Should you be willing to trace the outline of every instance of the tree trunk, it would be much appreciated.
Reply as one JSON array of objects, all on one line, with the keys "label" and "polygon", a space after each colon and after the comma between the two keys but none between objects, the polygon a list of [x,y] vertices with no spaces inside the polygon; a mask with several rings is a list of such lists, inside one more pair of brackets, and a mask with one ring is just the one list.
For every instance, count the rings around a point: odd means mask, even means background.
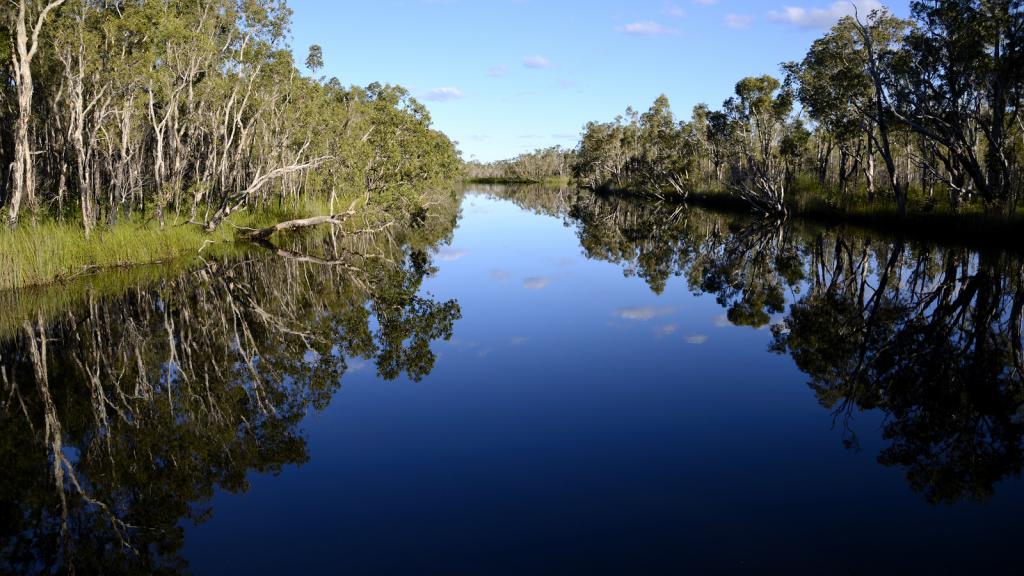
[{"label": "tree trunk", "polygon": [[62,4],[66,0],[51,0],[39,14],[34,25],[30,43],[27,25],[28,0],[19,0],[15,28],[15,53],[12,57],[17,96],[18,115],[15,125],[14,156],[14,164],[12,172],[12,191],[7,224],[13,229],[17,224],[21,203],[24,198],[33,206],[35,199],[34,164],[29,133],[34,88],[31,68],[31,64],[37,50],[39,33],[47,15]]}]

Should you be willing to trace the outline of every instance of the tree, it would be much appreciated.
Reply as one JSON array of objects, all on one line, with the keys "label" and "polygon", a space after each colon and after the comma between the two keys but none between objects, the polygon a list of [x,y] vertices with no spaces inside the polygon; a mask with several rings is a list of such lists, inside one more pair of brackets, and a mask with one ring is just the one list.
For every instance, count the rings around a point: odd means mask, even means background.
[{"label": "tree", "polygon": [[731,184],[738,195],[757,208],[767,213],[786,214],[785,191],[786,185],[785,166],[779,153],[778,146],[785,132],[788,119],[793,107],[793,93],[772,76],[765,75],[758,77],[750,77],[740,80],[735,87],[736,96],[726,101],[723,106],[733,127],[737,154],[733,157]]},{"label": "tree", "polygon": [[8,225],[12,228],[17,225],[20,208],[23,197],[31,204],[35,203],[35,178],[33,154],[29,135],[34,87],[32,71],[32,63],[40,47],[39,39],[41,30],[49,15],[60,7],[66,0],[53,0],[43,3],[33,0],[18,0],[14,26],[14,35],[13,42],[15,49],[12,57],[14,69],[14,83],[16,87],[17,114],[16,118],[14,142],[14,160],[12,172],[12,191],[9,202]]},{"label": "tree", "polygon": [[912,2],[912,12],[917,26],[909,32],[901,54],[904,63],[891,80],[888,104],[898,121],[936,145],[936,150],[946,169],[945,182],[960,195],[967,195],[960,173],[964,173],[986,205],[1010,213],[1014,209],[1019,193],[1020,140],[1014,135],[1020,133],[1019,115],[1024,91],[1024,4],[1019,0],[933,0]]},{"label": "tree", "polygon": [[309,47],[309,51],[305,63],[306,66],[311,72],[315,76],[318,70],[322,69],[324,66],[324,61],[321,46],[314,44]]}]

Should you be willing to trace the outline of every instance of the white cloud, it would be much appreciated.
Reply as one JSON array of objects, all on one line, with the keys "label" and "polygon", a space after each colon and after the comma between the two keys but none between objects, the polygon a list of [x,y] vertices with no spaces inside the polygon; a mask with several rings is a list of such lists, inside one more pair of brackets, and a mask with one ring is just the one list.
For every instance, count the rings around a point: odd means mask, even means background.
[{"label": "white cloud", "polygon": [[705,335],[691,335],[686,337],[686,343],[694,345],[700,345],[706,343],[709,337]]},{"label": "white cloud", "polygon": [[500,65],[494,66],[488,69],[487,75],[493,77],[501,77],[506,75],[508,71],[507,65],[502,64]]},{"label": "white cloud", "polygon": [[523,280],[523,287],[527,289],[536,290],[540,290],[548,286],[550,282],[549,278],[545,277],[529,277]]},{"label": "white cloud", "polygon": [[739,14],[727,14],[725,17],[725,23],[728,27],[736,29],[742,29],[749,28],[753,20],[752,16]]},{"label": "white cloud", "polygon": [[550,61],[545,56],[539,55],[531,55],[533,56],[528,56],[523,59],[523,65],[528,68],[537,69],[542,69],[549,68],[551,65]]},{"label": "white cloud", "polygon": [[672,308],[656,308],[649,306],[640,307],[622,308],[616,311],[615,315],[624,320],[639,321],[648,321],[657,317],[671,315],[676,311]]},{"label": "white cloud", "polygon": [[437,258],[442,261],[454,261],[459,259],[466,255],[467,251],[460,249],[456,249],[449,247],[445,247],[438,250]]},{"label": "white cloud", "polygon": [[718,0],[692,0],[694,4],[702,5],[707,6],[714,5],[718,3]]},{"label": "white cloud", "polygon": [[852,16],[857,12],[863,17],[873,10],[881,9],[883,5],[877,0],[847,0],[843,1],[837,1],[826,7],[814,7],[808,8],[793,6],[786,6],[781,9],[769,12],[768,17],[773,21],[802,28],[820,29],[829,28],[844,16]]},{"label": "white cloud", "polygon": [[678,329],[678,325],[673,323],[659,326],[655,330],[655,332],[658,337],[666,337],[671,335],[675,333]]},{"label": "white cloud", "polygon": [[673,17],[680,18],[685,17],[686,13],[682,8],[678,6],[673,4],[668,7],[666,11],[667,14]]},{"label": "white cloud", "polygon": [[431,90],[422,95],[422,98],[427,100],[440,102],[453,100],[463,98],[464,94],[460,89],[453,87],[443,87]]},{"label": "white cloud", "polygon": [[641,21],[627,24],[616,29],[620,32],[631,35],[652,37],[656,36],[671,35],[679,35],[678,30],[665,26],[653,21]]}]

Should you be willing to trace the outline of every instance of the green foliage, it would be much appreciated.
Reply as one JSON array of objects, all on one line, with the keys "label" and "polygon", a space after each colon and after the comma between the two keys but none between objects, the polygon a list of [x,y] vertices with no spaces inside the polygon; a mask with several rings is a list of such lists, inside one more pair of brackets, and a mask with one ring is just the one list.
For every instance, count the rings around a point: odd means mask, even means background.
[{"label": "green foliage", "polygon": [[625,117],[620,117],[610,124],[590,123],[586,126],[577,151],[573,173],[574,177],[581,185],[593,189],[613,188],[658,196],[669,194],[685,196],[688,190],[688,181],[696,146],[691,134],[675,120],[667,97],[660,95],[647,112],[639,115],[631,109],[627,109]]},{"label": "green foliage", "polygon": [[[884,9],[841,19],[830,31],[813,43],[802,61],[783,64],[784,82],[767,75],[744,78],[735,84],[735,94],[716,111],[703,104],[694,107],[690,120],[673,125],[666,98],[659,98],[642,117],[631,109],[611,123],[588,123],[578,145],[574,176],[585,187],[659,196],[668,191],[681,198],[726,190],[760,212],[785,214],[807,203],[808,187],[803,185],[798,202],[790,194],[796,184],[810,177],[817,181],[816,194],[821,204],[859,205],[861,212],[893,203],[901,216],[914,209],[929,211],[942,202],[953,211],[969,213],[977,209],[1012,217],[1024,190],[1024,125],[1019,121],[1024,95],[1024,3],[1019,0],[933,0],[912,2],[912,19],[898,19]],[[924,195],[928,202],[915,202],[915,195]]]},{"label": "green foliage", "polygon": [[[428,112],[401,87],[373,84],[367,87],[344,87],[337,79],[323,80],[300,75],[287,42],[291,12],[283,0],[201,0],[197,2],[69,0],[47,20],[32,67],[35,91],[31,104],[32,149],[40,151],[35,161],[36,185],[26,200],[34,218],[79,219],[86,233],[125,218],[152,213],[161,225],[170,220],[193,220],[213,229],[234,212],[310,196],[336,199],[339,195],[367,194],[371,203],[389,207],[399,219],[419,205],[422,192],[456,176],[460,157],[452,142],[432,128]],[[0,106],[0,210],[11,202],[8,173],[13,149],[9,144],[18,112],[13,106]],[[9,57],[0,62],[0,100],[9,101],[16,83]],[[314,75],[324,66],[322,50],[313,44],[305,63]],[[0,4],[0,27],[13,21],[15,3]]]},{"label": "green foliage", "polygon": [[475,161],[466,163],[463,170],[465,177],[472,181],[498,183],[536,183],[554,180],[563,180],[567,178],[571,167],[575,160],[573,151],[555,146],[522,154],[510,160],[504,160],[485,164]]}]

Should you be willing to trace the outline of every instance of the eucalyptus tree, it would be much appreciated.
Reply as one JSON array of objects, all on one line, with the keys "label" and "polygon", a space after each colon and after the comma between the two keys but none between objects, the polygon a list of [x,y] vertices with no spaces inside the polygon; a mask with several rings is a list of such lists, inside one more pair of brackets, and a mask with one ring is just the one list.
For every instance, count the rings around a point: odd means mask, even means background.
[{"label": "eucalyptus tree", "polygon": [[1019,0],[931,0],[913,2],[911,8],[915,27],[907,34],[899,55],[901,67],[888,80],[888,105],[897,120],[936,145],[935,150],[946,171],[931,170],[959,197],[969,194],[968,183],[987,205],[1009,213],[1015,208],[1021,186],[1021,106],[1024,95],[1024,4]]},{"label": "eucalyptus tree", "polygon": [[[0,32],[12,42],[0,42],[0,95],[18,106],[0,106],[0,203],[11,226],[17,222],[26,202],[34,210],[58,217],[79,216],[86,232],[132,213],[163,221],[169,217],[214,228],[236,211],[306,194],[333,198],[340,192],[361,192],[392,206],[413,206],[424,188],[456,174],[460,160],[454,144],[432,128],[427,110],[399,86],[345,87],[335,80],[325,81],[300,75],[287,41],[291,11],[281,0],[201,0],[189,3],[149,0],[113,3],[99,0],[21,1],[0,4]],[[322,50],[313,45],[306,63],[315,75],[323,66]],[[387,201],[386,196],[403,197],[403,202]]]},{"label": "eucalyptus tree", "polygon": [[802,61],[786,65],[790,80],[795,84],[798,99],[811,119],[817,124],[819,140],[828,141],[826,146],[819,145],[819,183],[825,184],[832,142],[838,145],[841,156],[838,174],[840,189],[845,192],[849,180],[856,172],[856,166],[848,166],[852,156],[856,165],[862,157],[869,201],[875,194],[875,114],[871,113],[874,97],[874,86],[865,64],[866,59],[860,39],[860,32],[854,19],[845,16],[826,35],[815,41]]},{"label": "eucalyptus tree", "polygon": [[31,204],[35,204],[35,166],[29,133],[34,91],[33,62],[40,48],[40,34],[49,16],[63,4],[66,0],[18,0],[12,14],[14,23],[8,24],[13,30],[12,70],[13,82],[15,87],[17,109],[13,142],[13,165],[11,175],[11,190],[9,202],[8,225],[12,227],[16,225],[23,198]]},{"label": "eucalyptus tree", "polygon": [[315,76],[318,70],[322,69],[324,66],[324,62],[321,45],[314,44],[309,47],[309,51],[305,63],[306,66],[311,72]]},{"label": "eucalyptus tree", "polygon": [[661,94],[646,112],[639,114],[630,108],[612,123],[591,123],[586,126],[575,158],[574,177],[585,186],[592,188],[615,188],[626,189],[642,194],[661,196],[666,193],[684,197],[689,193],[693,160],[698,146],[684,125],[676,121],[667,97]]},{"label": "eucalyptus tree", "polygon": [[786,213],[785,197],[786,183],[785,165],[779,151],[779,145],[786,131],[790,114],[793,108],[794,96],[790,89],[771,75],[743,78],[736,84],[734,97],[727,100],[723,106],[733,127],[736,153],[732,160],[730,183],[736,193],[756,208],[768,213]]}]

